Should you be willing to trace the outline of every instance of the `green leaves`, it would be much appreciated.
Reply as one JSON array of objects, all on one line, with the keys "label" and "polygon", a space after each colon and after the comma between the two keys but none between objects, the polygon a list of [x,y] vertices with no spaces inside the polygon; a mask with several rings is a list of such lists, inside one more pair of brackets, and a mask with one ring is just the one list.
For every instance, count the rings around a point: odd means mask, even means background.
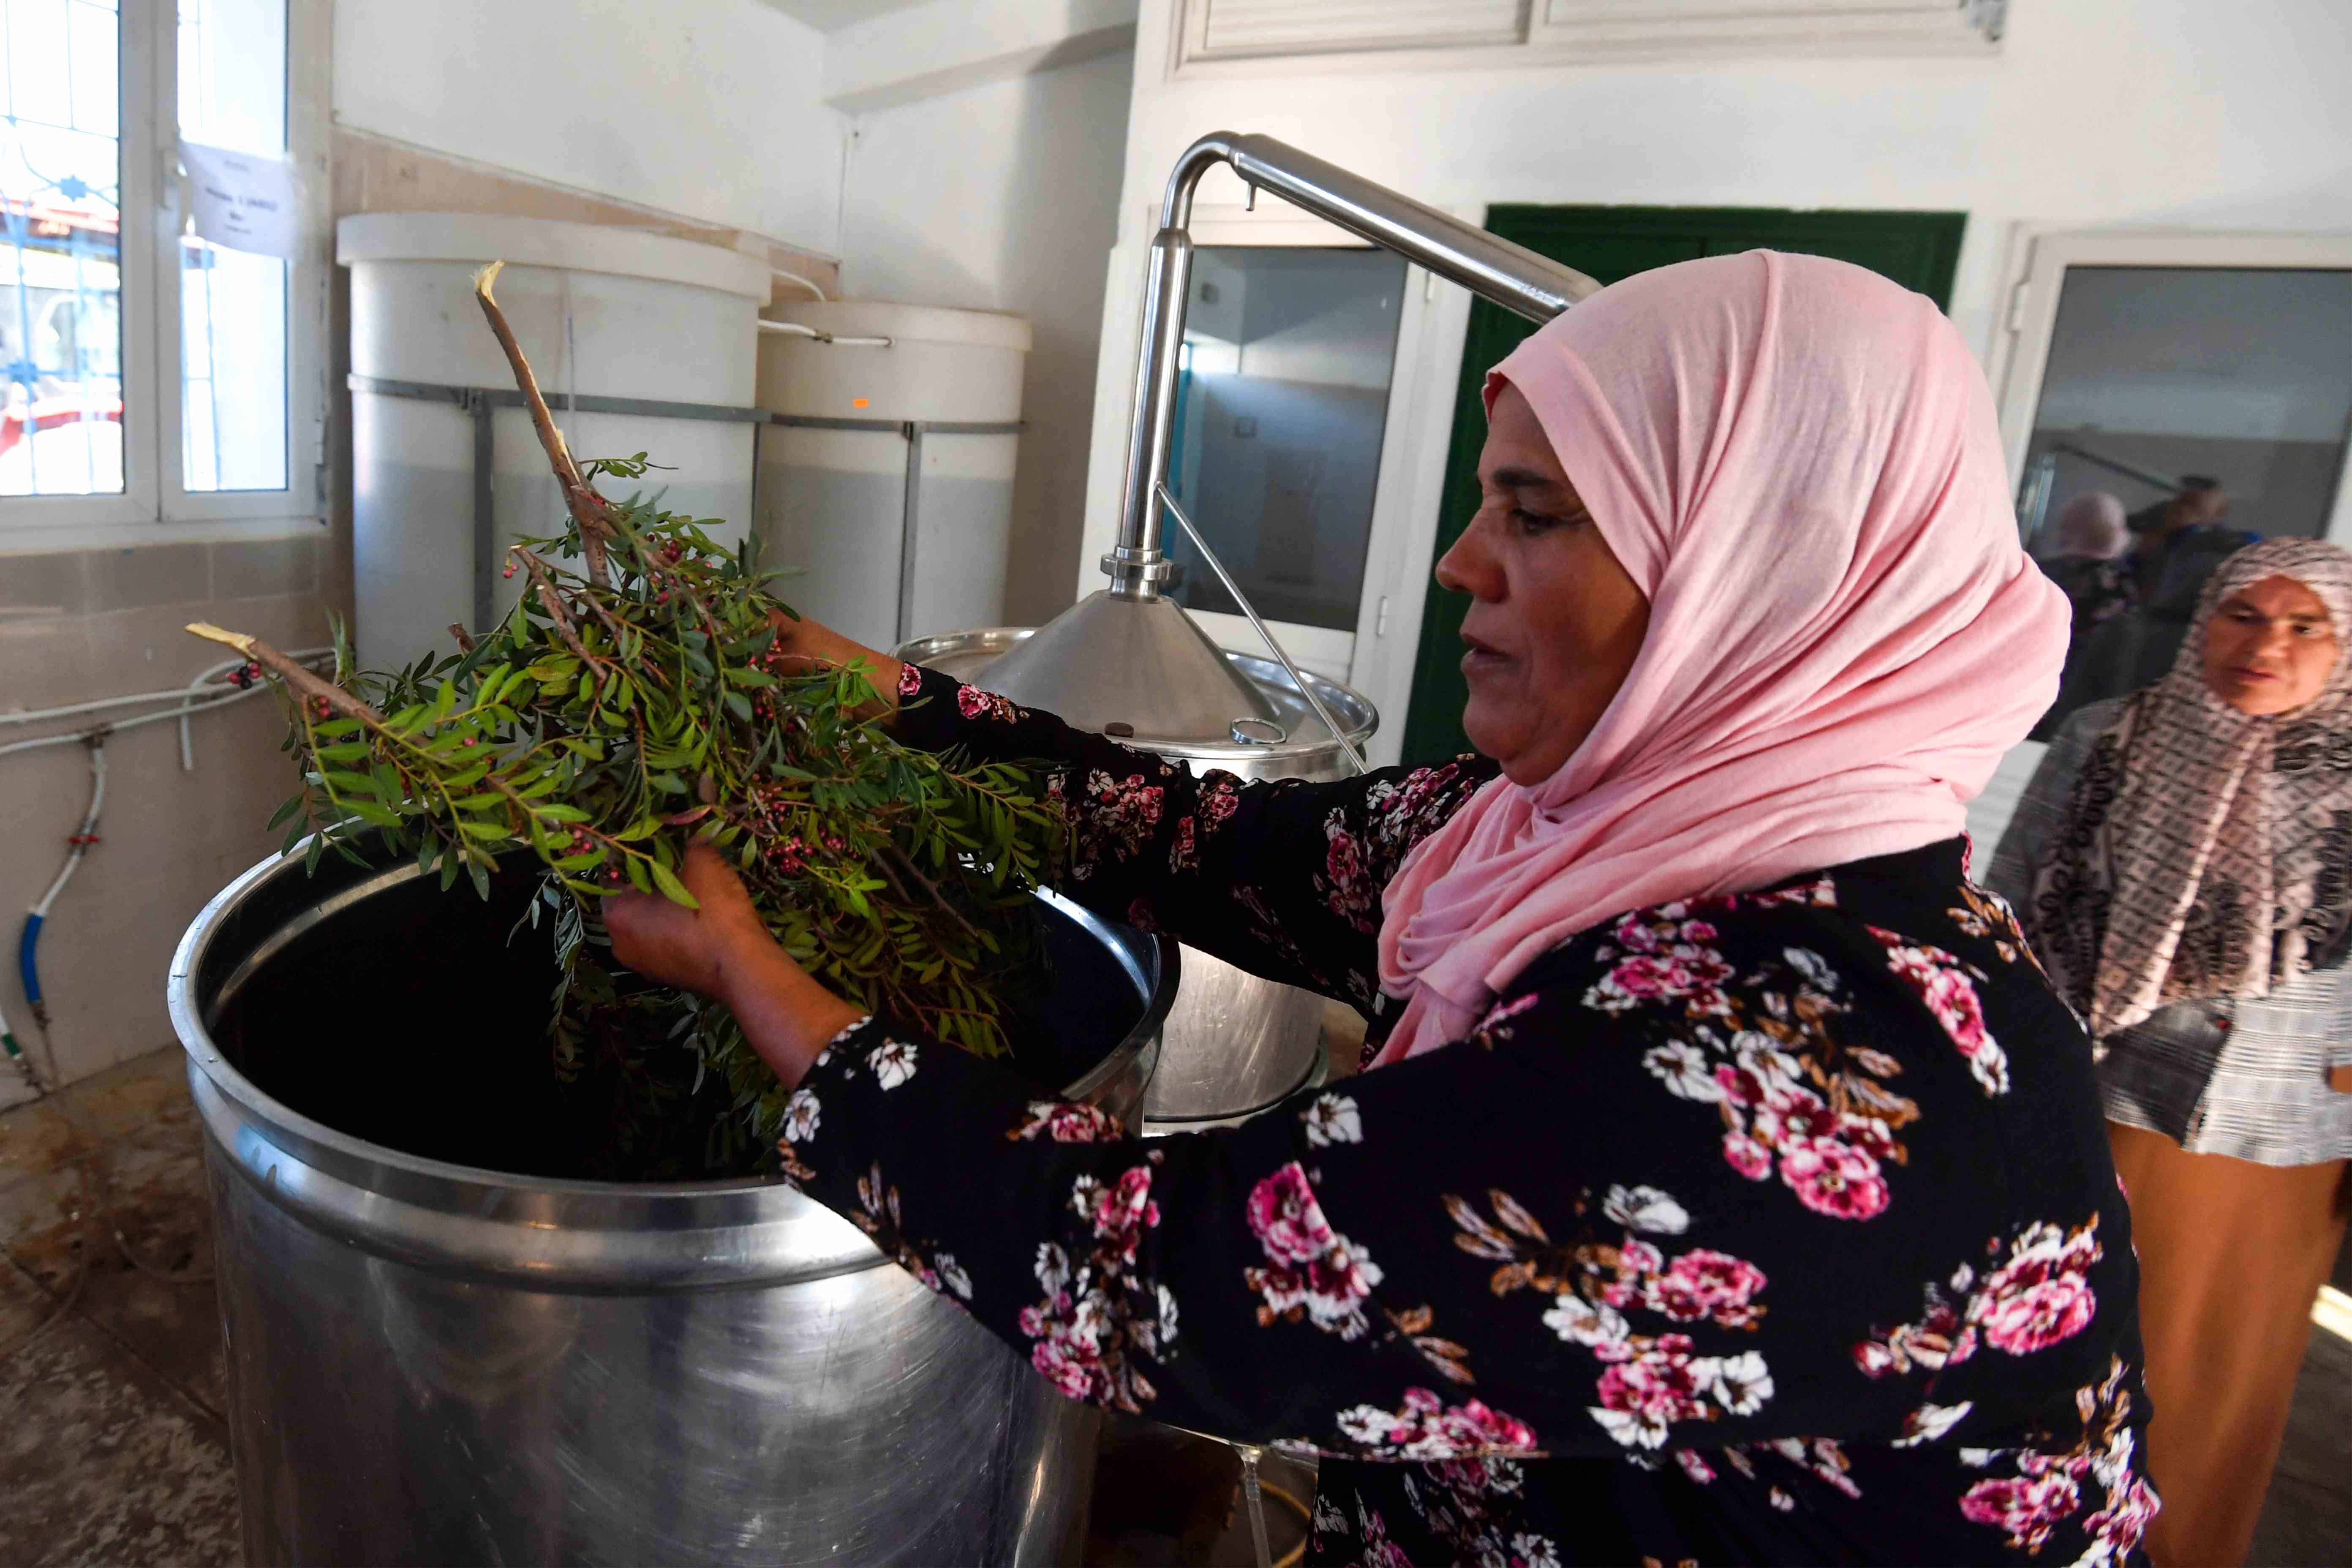
[{"label": "green leaves", "polygon": [[[772,1157],[787,1097],[723,1010],[613,969],[599,912],[605,899],[636,890],[697,907],[679,873],[694,841],[720,848],[782,948],[838,993],[985,1055],[1006,1051],[1015,1005],[1043,986],[1042,940],[1030,889],[1051,875],[1065,844],[1060,813],[1025,770],[908,751],[880,724],[867,671],[793,668],[778,654],[778,627],[799,617],[771,595],[752,556],[721,550],[697,522],[637,499],[608,504],[622,535],[607,551],[611,585],[598,588],[564,563],[583,556],[577,529],[522,545],[535,578],[553,589],[554,608],[532,593],[464,655],[426,656],[402,671],[353,674],[346,658],[337,679],[386,718],[380,725],[298,714],[288,742],[306,783],[272,819],[310,865],[378,837],[450,891],[462,877],[485,899],[500,861],[537,863],[562,973],[551,1001],[551,1053],[559,1076],[610,1096],[612,1157],[639,1174],[739,1174]],[[639,477],[651,466],[644,456],[583,464],[583,473]]]},{"label": "green leaves", "polygon": [[689,909],[700,909],[698,902],[672,871],[656,860],[645,861],[656,886],[663,895],[674,902]]}]

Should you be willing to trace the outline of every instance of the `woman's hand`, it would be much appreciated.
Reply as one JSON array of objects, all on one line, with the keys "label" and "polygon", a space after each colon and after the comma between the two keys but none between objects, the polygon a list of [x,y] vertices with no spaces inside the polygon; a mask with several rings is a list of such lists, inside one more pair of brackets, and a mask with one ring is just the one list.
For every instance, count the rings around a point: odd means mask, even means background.
[{"label": "woman's hand", "polygon": [[898,701],[898,687],[904,667],[899,660],[861,644],[814,621],[804,618],[796,620],[780,612],[771,617],[776,631],[775,647],[791,662],[803,668],[845,666],[863,662],[869,669],[871,681],[887,709],[895,711]]},{"label": "woman's hand", "polygon": [[650,980],[688,989],[722,1003],[734,1014],[750,1044],[788,1086],[798,1084],[819,1050],[864,1015],[809,977],[770,936],[735,872],[714,848],[699,843],[688,848],[680,877],[700,907],[690,910],[659,895],[626,894],[607,900],[604,912],[616,961]]},{"label": "woman's hand", "polygon": [[655,981],[723,1001],[730,972],[756,963],[760,948],[774,946],[740,879],[719,853],[705,844],[690,846],[681,869],[681,879],[700,907],[691,910],[658,895],[625,894],[607,900],[604,911],[617,960],[635,972]]}]

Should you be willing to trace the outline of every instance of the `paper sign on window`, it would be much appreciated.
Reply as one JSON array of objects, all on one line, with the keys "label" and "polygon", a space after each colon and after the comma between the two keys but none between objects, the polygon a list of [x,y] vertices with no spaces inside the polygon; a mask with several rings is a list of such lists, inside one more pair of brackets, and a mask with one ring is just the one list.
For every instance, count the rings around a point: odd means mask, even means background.
[{"label": "paper sign on window", "polygon": [[201,238],[222,247],[285,258],[294,258],[298,241],[297,205],[293,167],[288,162],[184,142],[180,143],[181,163],[186,171],[194,233]]}]

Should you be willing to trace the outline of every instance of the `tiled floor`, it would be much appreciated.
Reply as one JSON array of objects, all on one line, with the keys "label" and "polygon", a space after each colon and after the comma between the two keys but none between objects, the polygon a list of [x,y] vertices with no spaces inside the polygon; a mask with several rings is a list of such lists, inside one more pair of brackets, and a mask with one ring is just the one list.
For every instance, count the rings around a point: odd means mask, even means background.
[{"label": "tiled floor", "polygon": [[[52,1106],[24,1106],[0,1120],[0,1562],[16,1568],[72,1564],[230,1564],[239,1557],[234,1489],[224,1418],[224,1365],[213,1289],[205,1276],[212,1259],[198,1130],[176,1049],[142,1058],[68,1091],[69,1121]],[[1107,1446],[1091,1558],[1124,1568],[1242,1568],[1254,1561],[1244,1518],[1230,1503],[1236,1468],[1229,1450],[1145,1429]],[[2304,1365],[2286,1443],[2257,1536],[2253,1562],[2267,1568],[2352,1563],[2352,1342],[2315,1330]],[[1265,1511],[1276,1559],[1301,1540],[1296,1514],[1273,1499]],[[1304,1497],[1312,1482],[1278,1464],[1268,1478]],[[5,1348],[45,1321],[49,1325],[13,1355]],[[2352,1248],[2336,1284],[2352,1290]]]},{"label": "tiled floor", "polygon": [[225,1383],[198,1130],[177,1049],[142,1058],[68,1090],[64,1113],[53,1103],[23,1106],[0,1117],[0,1351],[46,1322],[30,1342],[0,1362],[0,1561],[28,1568],[69,1564],[230,1564],[239,1556],[234,1480],[224,1419]]}]

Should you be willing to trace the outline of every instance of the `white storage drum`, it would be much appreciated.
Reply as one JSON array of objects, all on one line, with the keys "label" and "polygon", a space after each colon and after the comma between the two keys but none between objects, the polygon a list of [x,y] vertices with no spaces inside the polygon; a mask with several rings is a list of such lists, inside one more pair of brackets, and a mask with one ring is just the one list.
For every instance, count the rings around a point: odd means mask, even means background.
[{"label": "white storage drum", "polygon": [[757,511],[765,566],[790,573],[774,590],[799,611],[870,646],[889,647],[925,628],[992,624],[1002,619],[1024,367],[1033,335],[1025,319],[1004,314],[875,301],[791,301],[766,310],[759,350],[758,402],[780,419],[761,433]]},{"label": "white storage drum", "polygon": [[[369,214],[338,223],[338,259],[350,269],[353,405],[355,628],[363,666],[397,666],[447,637],[450,623],[483,627],[511,605],[522,583],[499,571],[509,541],[560,531],[564,504],[524,412],[515,401],[511,371],[472,296],[472,276],[488,261],[507,261],[495,290],[576,458],[647,454],[663,466],[642,482],[671,510],[720,521],[714,537],[740,541],[751,519],[755,434],[756,313],[770,293],[770,268],[735,251],[639,232],[549,220],[444,214]],[[624,481],[604,480],[606,493],[625,494]],[[478,466],[478,447],[487,436],[488,464]]]}]

